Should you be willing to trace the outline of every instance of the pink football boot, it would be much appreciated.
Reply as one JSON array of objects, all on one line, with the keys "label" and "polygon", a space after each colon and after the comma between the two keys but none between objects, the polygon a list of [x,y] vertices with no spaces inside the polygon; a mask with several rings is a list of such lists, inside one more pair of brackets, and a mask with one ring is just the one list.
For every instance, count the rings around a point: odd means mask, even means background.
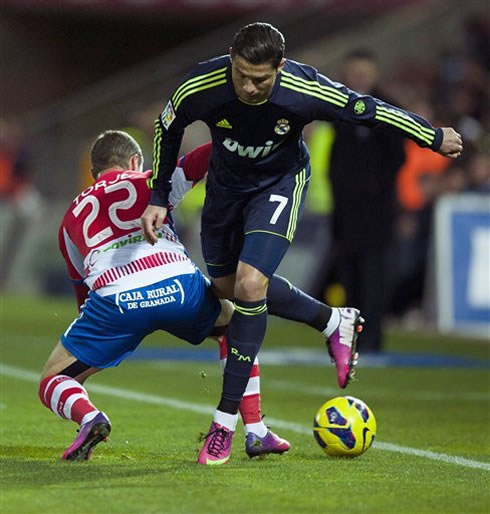
[{"label": "pink football boot", "polygon": [[73,444],[66,450],[62,456],[62,460],[87,460],[89,459],[94,448],[99,442],[107,440],[111,430],[111,425],[107,416],[102,411],[90,421],[81,426],[78,432],[79,432]]},{"label": "pink football boot", "polygon": [[329,354],[336,366],[338,383],[341,388],[345,388],[354,375],[354,369],[357,363],[358,355],[356,351],[356,346],[358,335],[363,329],[364,320],[360,315],[360,311],[356,309],[347,307],[343,308],[339,308],[340,317],[340,321],[338,326],[326,341]]},{"label": "pink football boot", "polygon": [[211,424],[208,434],[206,435],[204,444],[199,454],[197,462],[203,465],[220,465],[228,463],[231,453],[231,445],[234,432],[223,426],[213,421]]},{"label": "pink football boot", "polygon": [[247,433],[245,447],[247,455],[251,458],[258,456],[264,456],[272,453],[277,454],[281,454],[288,451],[290,448],[290,443],[286,440],[279,437],[268,428],[267,434],[262,438],[251,432]]}]

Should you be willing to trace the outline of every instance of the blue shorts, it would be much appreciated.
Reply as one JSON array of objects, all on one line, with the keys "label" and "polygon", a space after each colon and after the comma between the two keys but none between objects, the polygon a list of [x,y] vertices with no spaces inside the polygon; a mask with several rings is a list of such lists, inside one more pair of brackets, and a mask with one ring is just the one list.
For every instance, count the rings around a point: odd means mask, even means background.
[{"label": "blue shorts", "polygon": [[193,274],[187,274],[173,277],[151,285],[103,297],[92,291],[82,308],[80,314],[60,338],[64,347],[79,360],[92,367],[104,368],[118,365],[121,361],[135,350],[145,336],[157,330],[164,330],[194,345],[199,344],[210,335],[221,310],[221,303],[211,292],[209,282],[199,270]]},{"label": "blue shorts", "polygon": [[265,188],[250,192],[241,192],[223,188],[208,178],[205,203],[203,209],[201,238],[203,254],[209,275],[216,278],[235,273],[239,260],[248,263],[270,277],[278,266],[293,239],[303,207],[310,175],[310,167],[308,166],[295,174],[283,176],[280,180]]}]

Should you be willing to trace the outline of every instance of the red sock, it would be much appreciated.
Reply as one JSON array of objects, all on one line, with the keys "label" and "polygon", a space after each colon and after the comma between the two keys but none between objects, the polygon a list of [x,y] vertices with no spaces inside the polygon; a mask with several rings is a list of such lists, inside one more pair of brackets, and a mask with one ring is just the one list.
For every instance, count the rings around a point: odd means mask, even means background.
[{"label": "red sock", "polygon": [[[239,410],[244,424],[248,424],[260,422],[262,418],[261,411],[260,377],[260,370],[258,360],[256,357],[251,371],[249,381],[243,397],[239,407]],[[220,358],[222,370],[225,366],[227,357],[227,343],[226,336],[219,337]]]},{"label": "red sock", "polygon": [[[223,364],[223,359],[225,359],[225,363],[226,365],[227,351],[227,339],[225,335],[222,336],[218,338],[219,350],[219,355],[221,363]],[[224,368],[224,365],[221,367]]]},{"label": "red sock", "polygon": [[39,396],[42,403],[59,417],[75,421],[80,425],[84,416],[92,412],[99,412],[97,408],[90,402],[87,391],[81,384],[72,378],[64,375],[56,375],[44,378],[40,383],[39,388]]},{"label": "red sock", "polygon": [[260,422],[262,418],[261,411],[261,394],[254,394],[249,396],[244,396],[239,406],[239,410],[244,424],[249,424],[256,423]]}]

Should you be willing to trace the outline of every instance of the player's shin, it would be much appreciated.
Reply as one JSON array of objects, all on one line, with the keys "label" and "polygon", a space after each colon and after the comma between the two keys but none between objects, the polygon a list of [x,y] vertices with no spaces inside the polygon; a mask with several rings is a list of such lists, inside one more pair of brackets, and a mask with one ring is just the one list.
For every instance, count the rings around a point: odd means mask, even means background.
[{"label": "player's shin", "polygon": [[[262,422],[260,383],[260,370],[258,358],[256,357],[251,371],[248,383],[239,406],[239,411],[242,418],[246,434],[252,432],[262,437],[266,436],[267,430],[267,426]],[[226,336],[222,336],[218,340],[220,348],[220,363],[223,372],[226,365],[227,357],[227,341]]]},{"label": "player's shin", "polygon": [[254,363],[246,389],[239,407],[239,411],[243,421],[245,431],[246,435],[252,432],[262,437],[266,436],[267,428],[262,420],[261,409],[260,379],[259,372],[259,366],[257,358]]},{"label": "player's shin", "polygon": [[62,459],[73,461],[89,459],[93,450],[98,443],[107,439],[111,430],[111,425],[107,416],[92,404],[84,387],[77,381],[66,375],[52,375],[42,379],[39,388],[39,396],[42,403],[54,413],[60,417],[74,421],[80,425],[80,429],[73,443],[63,452]]},{"label": "player's shin", "polygon": [[232,410],[236,413],[247,386],[255,360],[265,335],[267,316],[267,307],[265,299],[257,301],[244,301],[236,299],[235,304],[235,311],[231,319],[227,334],[228,342],[228,357],[224,372],[222,400],[218,408],[226,406],[227,409]]},{"label": "player's shin", "polygon": [[74,421],[80,425],[88,422],[96,416],[100,411],[92,404],[84,387],[77,381],[70,377],[65,375],[53,375],[42,379],[39,386],[39,396],[42,403],[56,415],[63,418]]},{"label": "player's shin", "polygon": [[239,406],[247,386],[256,356],[259,350],[265,334],[267,311],[265,298],[259,301],[235,301],[235,311],[231,319],[228,331],[228,356],[223,377],[223,389],[220,402],[215,412],[214,418],[198,458],[198,463],[208,465],[219,465],[228,462],[231,452],[231,442],[236,426]]}]

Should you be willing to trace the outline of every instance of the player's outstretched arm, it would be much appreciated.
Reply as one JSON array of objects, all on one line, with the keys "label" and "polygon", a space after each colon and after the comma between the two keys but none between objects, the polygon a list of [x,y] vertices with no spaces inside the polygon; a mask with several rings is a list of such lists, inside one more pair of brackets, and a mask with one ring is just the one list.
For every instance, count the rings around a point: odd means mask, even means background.
[{"label": "player's outstretched arm", "polygon": [[367,126],[384,128],[392,130],[407,138],[412,139],[415,143],[424,148],[428,148],[446,157],[454,159],[458,158],[463,150],[462,138],[452,127],[437,128],[432,126],[430,122],[421,116],[385,102],[369,95],[363,95],[354,91],[339,83],[333,82],[323,75],[315,72],[314,79],[318,83],[317,90],[322,93],[311,98],[310,91],[306,92],[306,110],[310,109],[309,114],[309,119],[332,120],[339,120],[349,123],[362,124]]},{"label": "player's outstretched arm", "polygon": [[459,157],[463,150],[462,136],[451,127],[443,127],[441,128],[443,135],[442,142],[438,152],[442,155],[449,158],[455,159]]},{"label": "player's outstretched arm", "polygon": [[167,213],[167,207],[162,207],[150,204],[146,208],[141,218],[143,235],[145,239],[149,244],[154,245],[158,240],[156,232],[162,225],[166,217]]}]

